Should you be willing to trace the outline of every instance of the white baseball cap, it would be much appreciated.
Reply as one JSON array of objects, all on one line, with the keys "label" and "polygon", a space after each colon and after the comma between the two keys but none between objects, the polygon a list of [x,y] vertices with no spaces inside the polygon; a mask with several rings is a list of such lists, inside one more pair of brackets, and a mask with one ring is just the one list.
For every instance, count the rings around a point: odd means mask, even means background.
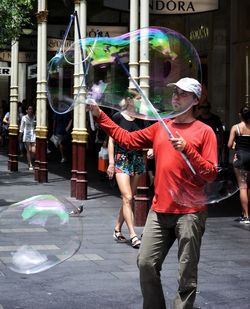
[{"label": "white baseball cap", "polygon": [[171,87],[175,86],[185,91],[194,93],[200,100],[202,90],[202,86],[201,85],[196,79],[192,78],[191,78],[186,77],[181,79],[175,83],[171,83],[167,84],[167,87]]}]

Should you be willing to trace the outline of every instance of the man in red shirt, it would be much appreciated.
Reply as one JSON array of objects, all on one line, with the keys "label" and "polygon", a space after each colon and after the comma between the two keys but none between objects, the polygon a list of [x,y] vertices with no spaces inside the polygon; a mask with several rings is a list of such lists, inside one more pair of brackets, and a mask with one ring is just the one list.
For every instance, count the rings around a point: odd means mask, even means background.
[{"label": "man in red shirt", "polygon": [[[97,105],[91,105],[90,109],[101,127],[116,141],[130,149],[147,148],[153,148],[156,166],[155,179],[155,194],[143,233],[142,241],[138,256],[138,265],[140,272],[140,278],[141,288],[144,300],[143,309],[162,309],[166,308],[161,282],[160,273],[162,265],[173,243],[178,239],[178,254],[179,270],[178,281],[179,285],[173,308],[193,308],[196,294],[198,266],[202,236],[205,230],[205,224],[207,216],[207,207],[198,193],[196,201],[196,192],[200,192],[205,183],[213,181],[216,177],[217,153],[217,147],[216,136],[211,128],[194,118],[192,107],[198,104],[201,94],[201,85],[196,79],[184,77],[176,83],[167,85],[173,88],[172,103],[174,107],[185,107],[186,111],[172,120],[166,120],[166,124],[175,137],[169,138],[163,126],[158,122],[145,129],[130,133],[115,124],[101,111]],[[194,169],[195,175],[180,154],[184,153]],[[183,189],[190,198],[184,204],[181,195]],[[181,199],[178,202],[178,191]],[[186,105],[191,107],[186,109]]]}]

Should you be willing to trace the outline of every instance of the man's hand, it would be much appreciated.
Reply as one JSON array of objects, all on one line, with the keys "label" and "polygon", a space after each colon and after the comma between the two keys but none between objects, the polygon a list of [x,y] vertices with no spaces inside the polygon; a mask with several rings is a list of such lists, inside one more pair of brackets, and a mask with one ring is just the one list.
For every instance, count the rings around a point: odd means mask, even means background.
[{"label": "man's hand", "polygon": [[147,159],[153,159],[154,157],[153,149],[152,148],[148,150],[147,153]]},{"label": "man's hand", "polygon": [[171,138],[169,139],[171,142],[174,148],[178,151],[182,152],[184,150],[186,143],[186,142],[182,136],[177,132],[179,131],[176,131],[176,137]]},{"label": "man's hand", "polygon": [[97,104],[93,99],[89,99],[91,100],[91,104],[88,104],[87,106],[87,110],[91,111],[92,115],[97,118],[100,116],[101,112],[101,110]]}]

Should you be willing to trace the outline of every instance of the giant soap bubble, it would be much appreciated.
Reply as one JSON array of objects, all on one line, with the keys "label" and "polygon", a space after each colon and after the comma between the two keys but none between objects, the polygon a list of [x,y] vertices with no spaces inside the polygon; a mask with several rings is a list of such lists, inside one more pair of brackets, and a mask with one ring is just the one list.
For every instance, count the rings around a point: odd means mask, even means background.
[{"label": "giant soap bubble", "polygon": [[[175,109],[171,104],[172,92],[171,88],[166,87],[167,84],[178,81],[181,77],[192,77],[199,80],[201,77],[200,62],[198,54],[192,45],[184,36],[177,32],[163,27],[151,27],[141,29],[113,38],[106,37],[88,38],[82,39],[74,43],[66,50],[62,49],[51,59],[49,64],[47,86],[49,103],[52,109],[58,113],[64,113],[70,111],[79,103],[85,103],[82,94],[87,94],[87,96],[93,96],[93,87],[97,90],[100,95],[96,97],[96,92],[94,98],[98,100],[99,105],[111,108],[117,110],[121,110],[120,102],[122,98],[131,96],[131,92],[128,88],[129,84],[129,79],[136,80],[133,77],[128,75],[129,59],[129,54],[133,48],[137,47],[143,49],[147,43],[149,48],[148,52],[149,76],[149,93],[148,98],[153,107],[148,104],[144,99],[138,96],[134,103],[133,116],[144,119],[155,120],[160,116],[162,118],[172,118],[179,114],[184,112],[184,110]],[[78,66],[80,69],[78,76],[78,90],[73,91],[74,79],[74,68]],[[143,72],[139,72],[141,79],[145,78]],[[137,91],[142,92],[141,85]]]},{"label": "giant soap bubble", "polygon": [[[200,176],[192,174],[187,170],[183,170],[182,173],[183,173],[181,178],[173,173],[174,171],[170,172],[171,174],[171,181],[169,186],[167,189],[169,193],[175,202],[183,206],[188,207],[196,207],[197,209],[206,205],[216,205],[220,202],[230,197],[236,193],[239,189],[237,181],[233,167],[229,165],[228,167],[220,166],[216,166],[216,175],[213,180],[207,181],[203,180]],[[184,174],[188,173],[188,175]]]},{"label": "giant soap bubble", "polygon": [[[126,105],[126,112],[132,116],[143,119],[160,121],[169,137],[173,137],[174,132],[170,131],[164,119],[169,118],[174,118],[184,113],[192,107],[193,99],[185,104],[173,105],[172,100],[175,89],[174,87],[167,87],[168,84],[177,82],[180,78],[190,77],[201,81],[201,69],[199,56],[191,43],[181,34],[168,28],[158,27],[150,27],[137,30],[117,37],[109,38],[105,37],[85,38],[74,43],[67,49],[61,48],[57,54],[51,59],[49,65],[47,85],[49,102],[52,109],[59,114],[68,112],[78,105],[84,103],[91,104],[93,98],[99,105],[120,111],[123,109],[122,98],[132,99],[128,109]],[[205,204],[214,204],[234,194],[239,189],[232,169],[217,166],[217,177],[212,181],[204,181],[199,172],[194,169],[185,154],[181,153],[182,159],[186,161],[187,168],[182,177],[175,177],[173,168],[172,182],[166,189],[176,202],[184,206],[201,206]],[[130,53],[138,49],[139,54],[144,54],[143,60],[139,59],[140,63],[140,73],[138,63],[130,63]],[[138,67],[138,77],[130,76],[129,67]],[[143,69],[148,64],[149,70],[147,75]],[[149,94],[145,94],[145,83]],[[76,72],[76,85],[73,78]],[[131,80],[133,87],[128,85]],[[73,89],[74,84],[79,87]]]},{"label": "giant soap bubble", "polygon": [[[0,241],[2,250],[0,259],[8,268],[17,273],[32,274],[47,270],[73,256],[80,248],[82,240],[82,222],[81,217],[77,214],[76,209],[70,202],[65,199],[56,197],[52,195],[39,195],[8,206],[1,209],[0,218],[1,236]],[[70,213],[76,213],[73,217]]]}]

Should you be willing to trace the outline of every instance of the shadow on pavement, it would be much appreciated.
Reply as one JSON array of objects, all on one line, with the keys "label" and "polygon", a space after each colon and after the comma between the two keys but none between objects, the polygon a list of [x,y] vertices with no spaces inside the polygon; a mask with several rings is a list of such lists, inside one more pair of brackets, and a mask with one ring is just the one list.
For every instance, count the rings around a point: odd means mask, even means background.
[{"label": "shadow on pavement", "polygon": [[[88,186],[101,192],[99,195],[88,193],[88,199],[100,199],[109,195],[119,196],[120,194],[117,186],[114,180],[110,181],[104,173],[100,173],[97,169],[97,159],[91,154],[87,154],[87,172]],[[209,205],[209,212],[208,210],[209,217],[239,217],[241,214],[241,209],[239,197],[239,191],[236,194],[218,203]],[[64,163],[60,163],[59,153],[53,152],[48,155],[48,166],[49,174],[53,174],[58,176],[57,178],[49,176],[49,183],[63,181],[66,179],[70,181],[71,177],[71,160]],[[0,185],[8,187],[13,183],[14,185],[18,185],[18,179],[21,178],[20,185],[25,185],[29,186],[38,184],[33,179],[29,177],[30,172],[20,167],[18,172],[10,172],[0,171]],[[0,154],[6,157],[6,160],[0,160],[1,165],[7,164],[7,149],[0,149]],[[19,158],[20,162],[26,163],[26,158]],[[22,178],[26,176],[28,177],[27,181]]]}]

